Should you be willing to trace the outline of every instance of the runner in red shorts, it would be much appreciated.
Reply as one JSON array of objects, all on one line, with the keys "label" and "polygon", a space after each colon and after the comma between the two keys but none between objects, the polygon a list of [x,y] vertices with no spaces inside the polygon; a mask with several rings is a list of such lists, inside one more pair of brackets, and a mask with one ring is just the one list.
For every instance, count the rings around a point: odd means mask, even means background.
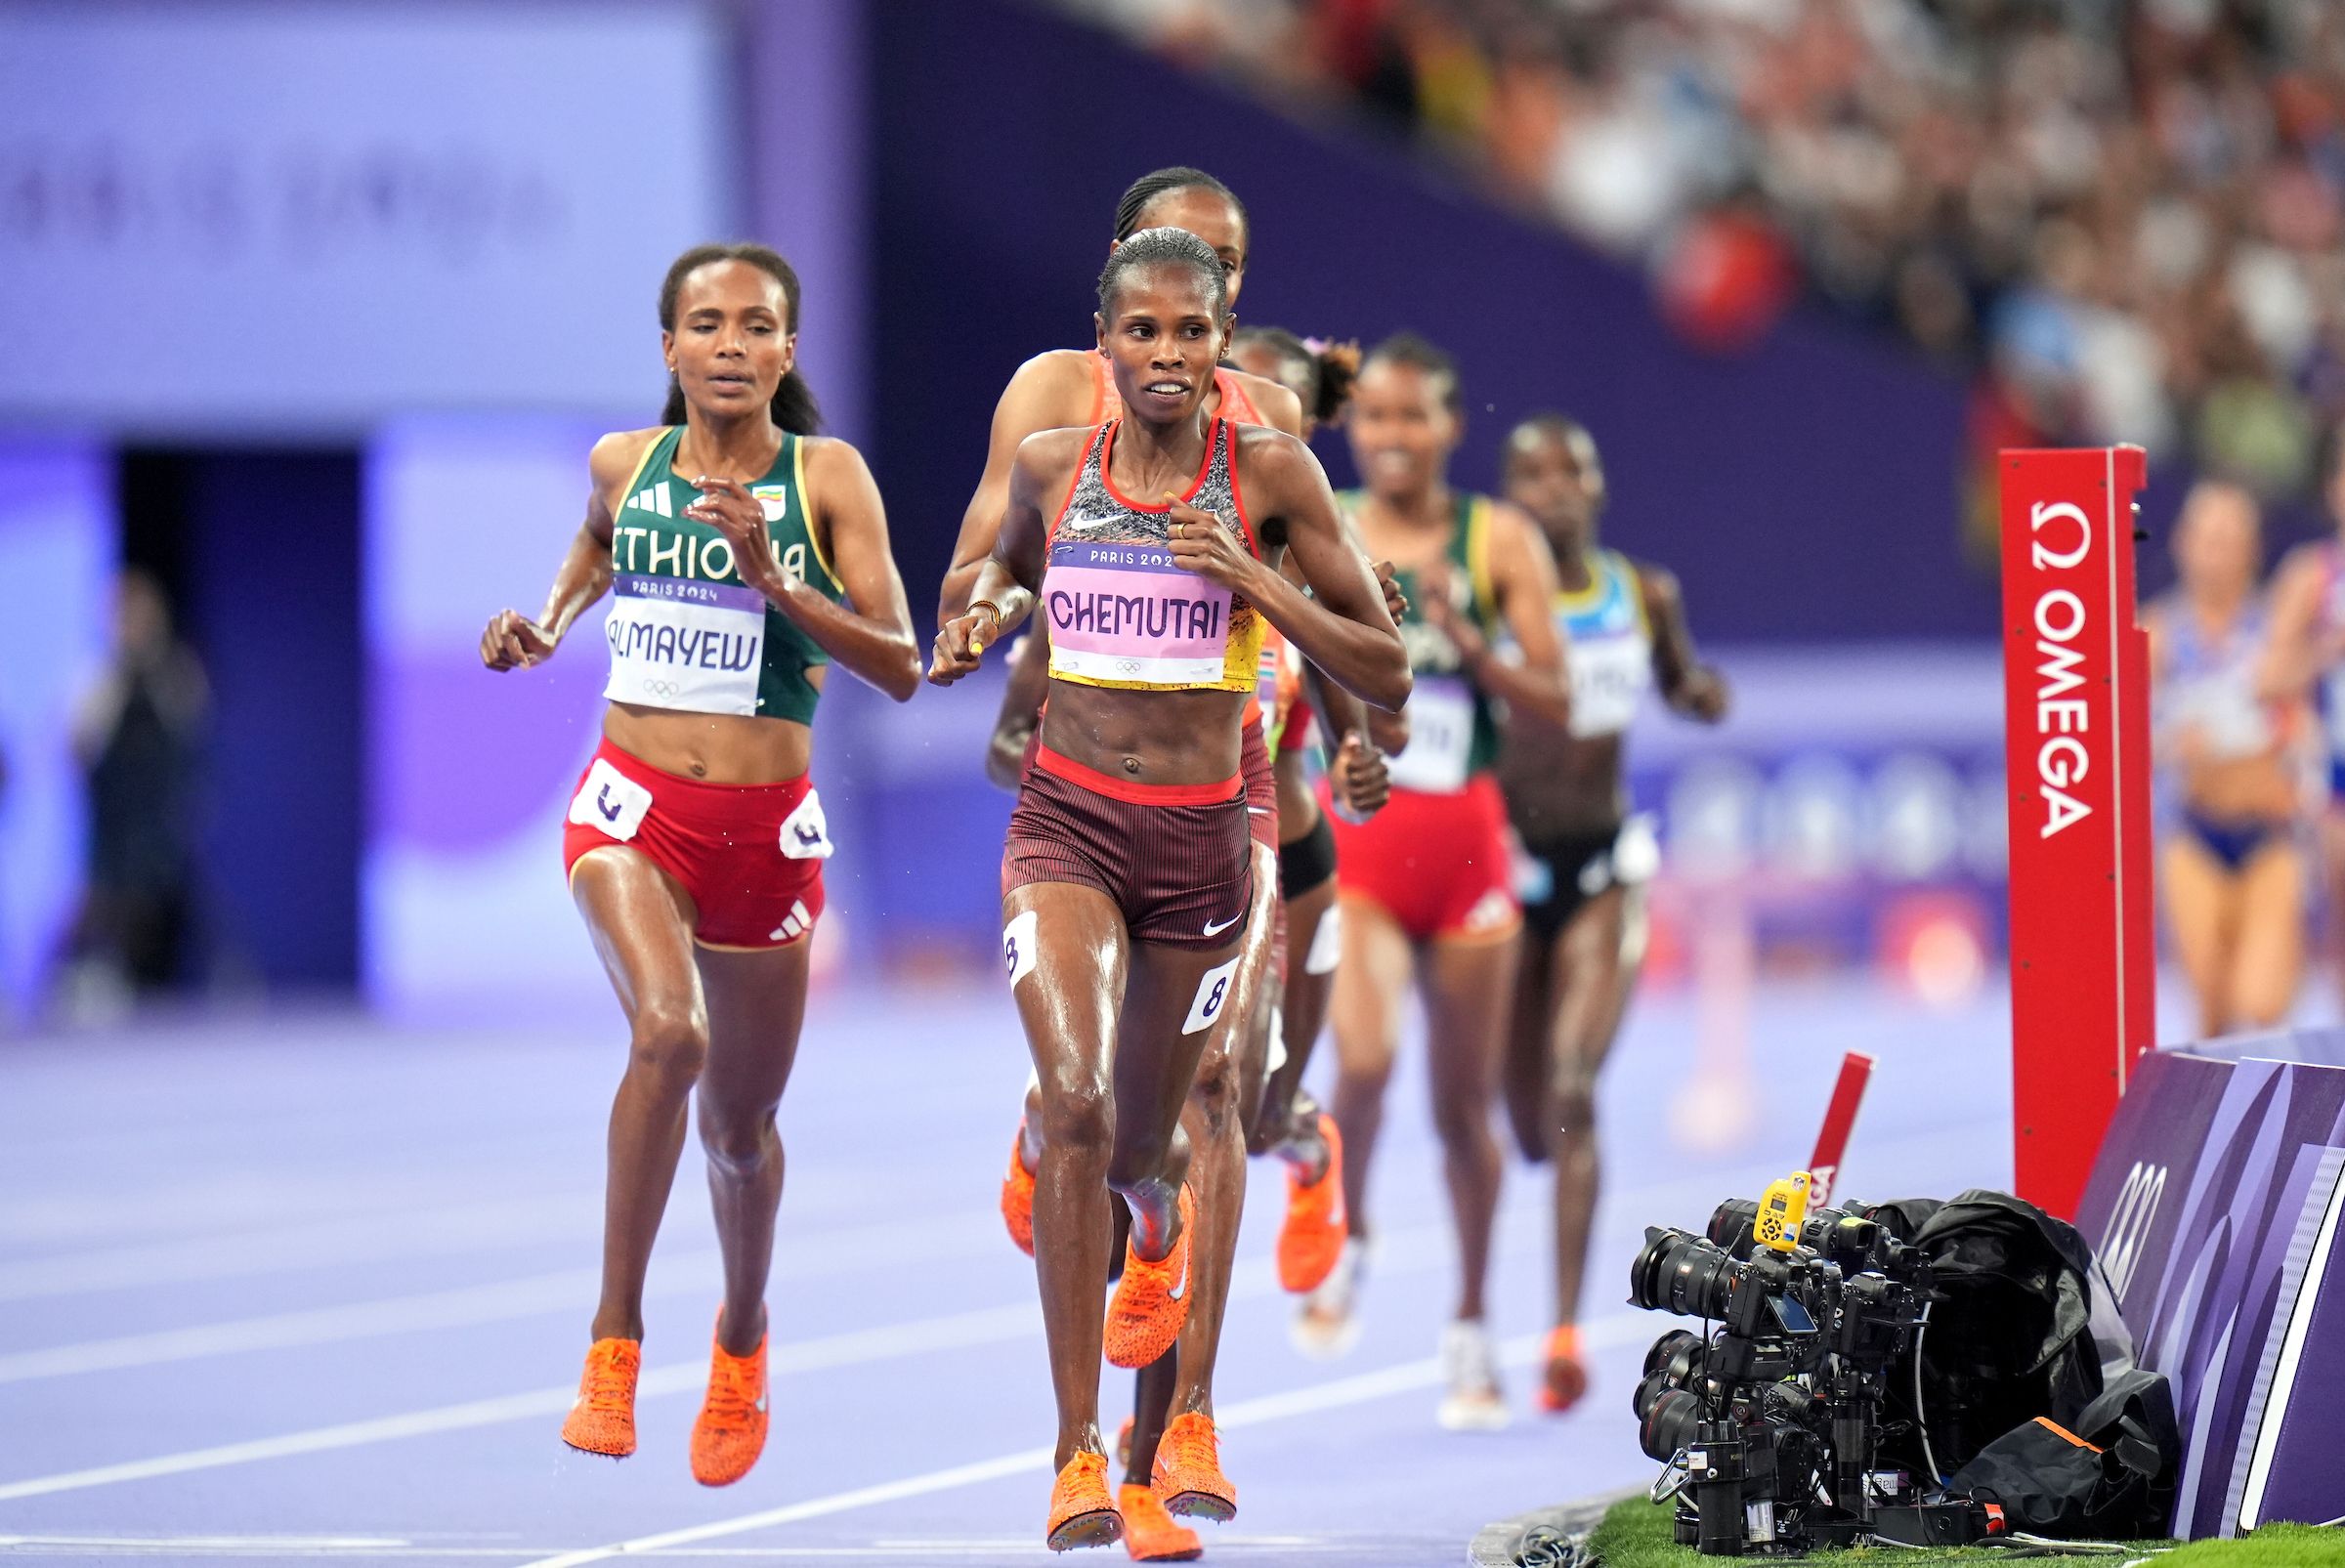
[{"label": "runner in red shorts", "polygon": [[[1368,487],[1347,500],[1367,548],[1398,565],[1411,608],[1401,629],[1417,679],[1407,746],[1391,759],[1392,800],[1367,825],[1335,824],[1344,942],[1332,1009],[1341,1067],[1334,1109],[1343,1141],[1351,1243],[1330,1280],[1306,1301],[1296,1325],[1299,1345],[1315,1354],[1342,1354],[1357,1331],[1352,1317],[1370,1232],[1364,1193],[1412,975],[1426,1005],[1432,1102],[1459,1241],[1461,1279],[1455,1316],[1442,1340],[1446,1386],[1438,1418],[1448,1427],[1491,1427],[1506,1420],[1482,1299],[1502,1166],[1490,1122],[1517,958],[1520,913],[1513,892],[1505,804],[1490,770],[1498,752],[1492,699],[1561,724],[1570,713],[1562,652],[1549,610],[1556,586],[1553,560],[1533,523],[1514,507],[1450,487],[1445,470],[1462,431],[1457,371],[1443,353],[1408,336],[1381,344],[1363,363],[1348,425],[1357,467]],[[1502,638],[1517,645],[1518,659],[1499,653]]]},{"label": "runner in red shorts", "polygon": [[605,437],[593,447],[588,510],[537,618],[503,610],[484,632],[480,654],[490,670],[526,668],[551,657],[590,605],[613,593],[604,638],[611,661],[602,742],[571,804],[563,850],[572,889],[630,1023],[630,1055],[611,1116],[602,1291],[579,1394],[562,1430],[573,1448],[618,1457],[632,1453],[645,1271],[674,1178],[695,1088],[726,1276],[707,1393],[692,1435],[691,1467],[709,1486],[739,1480],[760,1454],[767,1430],[764,1301],[785,1163],[774,1117],[794,1058],[808,980],[808,938],[823,911],[822,864],[833,848],[808,774],[811,718],[832,660],[902,701],[917,688],[920,667],[877,488],[853,446],[815,436],[815,402],[793,367],[800,289],[791,268],[768,248],[700,246],[671,266],[660,298],[663,349],[674,380],[661,426]]},{"label": "runner in red shorts", "polygon": [[[1190,1311],[1188,1141],[1178,1124],[1207,1038],[1226,1008],[1257,889],[1239,755],[1265,619],[1344,687],[1387,708],[1406,699],[1406,660],[1373,574],[1348,541],[1322,474],[1299,440],[1208,410],[1230,326],[1223,260],[1193,233],[1164,227],[1137,232],[1114,250],[1101,276],[1098,349],[1111,362],[1121,415],[1093,428],[1047,431],[1019,445],[997,541],[967,607],[940,631],[930,679],[957,681],[1040,604],[1050,623],[1051,694],[1003,858],[1004,958],[1041,1081],[1044,1133],[1036,1178],[1036,1253],[1059,1416],[1058,1465],[1045,1537],[1054,1549],[1116,1541],[1124,1531],[1096,1421],[1098,1356],[1139,1367],[1172,1347]],[[1096,1311],[1108,1276],[1111,1188],[1131,1214],[1124,1271],[1104,1330]],[[1290,551],[1309,595],[1277,570]]]}]

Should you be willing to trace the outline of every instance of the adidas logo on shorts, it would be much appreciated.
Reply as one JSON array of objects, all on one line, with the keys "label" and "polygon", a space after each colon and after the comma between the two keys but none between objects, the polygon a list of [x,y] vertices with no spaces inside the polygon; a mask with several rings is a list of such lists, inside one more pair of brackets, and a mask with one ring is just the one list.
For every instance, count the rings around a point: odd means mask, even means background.
[{"label": "adidas logo on shorts", "polygon": [[807,909],[802,900],[793,900],[790,914],[769,935],[769,940],[780,942],[794,941],[811,930],[814,918]]},{"label": "adidas logo on shorts", "polygon": [[1472,907],[1463,921],[1463,929],[1468,932],[1489,931],[1505,925],[1516,917],[1519,909],[1513,897],[1503,888],[1491,888]]}]

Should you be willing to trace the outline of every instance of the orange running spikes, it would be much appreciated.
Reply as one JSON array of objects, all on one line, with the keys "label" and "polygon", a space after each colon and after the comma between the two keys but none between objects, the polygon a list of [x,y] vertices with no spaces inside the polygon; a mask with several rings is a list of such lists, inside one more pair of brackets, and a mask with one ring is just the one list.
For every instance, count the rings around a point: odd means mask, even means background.
[{"label": "orange running spikes", "polygon": [[1569,1410],[1584,1396],[1588,1385],[1587,1372],[1581,1357],[1578,1332],[1575,1325],[1559,1325],[1552,1330],[1546,1345],[1545,1372],[1537,1396],[1541,1409],[1548,1414],[1560,1414]]},{"label": "orange running spikes", "polygon": [[1106,1458],[1098,1453],[1078,1452],[1058,1473],[1052,1492],[1045,1546],[1055,1552],[1077,1547],[1111,1545],[1122,1537],[1125,1526],[1106,1482]]},{"label": "orange running spikes", "polygon": [[706,1394],[693,1428],[691,1444],[691,1468],[696,1479],[705,1486],[724,1486],[739,1480],[752,1467],[762,1451],[768,1431],[767,1338],[762,1335],[754,1352],[746,1358],[732,1355],[718,1342],[712,1343],[712,1362]]},{"label": "orange running spikes", "polygon": [[581,1451],[622,1459],[635,1451],[634,1402],[641,1356],[640,1341],[608,1336],[594,1341],[587,1354],[577,1395],[560,1433],[565,1444]]},{"label": "orange running spikes", "polygon": [[1217,1432],[1210,1416],[1192,1411],[1174,1418],[1166,1428],[1158,1448],[1152,1476],[1153,1488],[1171,1514],[1227,1522],[1236,1514],[1236,1491],[1219,1464]]},{"label": "orange running spikes", "polygon": [[1196,1559],[1202,1555],[1202,1541],[1195,1531],[1175,1521],[1150,1487],[1127,1484],[1118,1489],[1118,1504],[1124,1526],[1124,1540],[1130,1557],[1136,1561],[1179,1561]]},{"label": "orange running spikes", "polygon": [[1108,1311],[1104,1332],[1106,1360],[1119,1368],[1135,1369],[1152,1364],[1175,1345],[1190,1306],[1190,1246],[1194,1225],[1194,1202],[1191,1190],[1184,1182],[1178,1196],[1179,1237],[1162,1260],[1150,1261],[1139,1258],[1128,1240],[1125,1268]]},{"label": "orange running spikes", "polygon": [[1321,1112],[1318,1126],[1329,1152],[1328,1165],[1318,1181],[1305,1184],[1291,1166],[1288,1172],[1289,1208],[1275,1247],[1278,1272],[1283,1290],[1299,1295],[1315,1290],[1329,1277],[1342,1253],[1348,1224],[1343,1187],[1343,1157],[1341,1136],[1333,1116]]},{"label": "orange running spikes", "polygon": [[1008,1170],[1002,1181],[1000,1203],[1002,1214],[1010,1238],[1022,1252],[1032,1257],[1035,1249],[1033,1223],[1037,1176],[1024,1167],[1021,1159],[1027,1125],[1022,1119],[1013,1144]]}]

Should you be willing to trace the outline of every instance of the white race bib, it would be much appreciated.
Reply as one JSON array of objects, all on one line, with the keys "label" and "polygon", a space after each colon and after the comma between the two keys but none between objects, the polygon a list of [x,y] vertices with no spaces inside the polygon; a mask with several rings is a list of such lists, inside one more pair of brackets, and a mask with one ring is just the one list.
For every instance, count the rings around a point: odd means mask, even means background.
[{"label": "white race bib", "polygon": [[828,836],[827,822],[817,792],[810,788],[804,798],[783,823],[780,831],[780,847],[784,857],[795,860],[828,859],[833,854],[834,846]]},{"label": "white race bib", "polygon": [[604,693],[606,699],[675,710],[748,715],[757,713],[757,688],[762,661],[766,602],[760,594],[744,585],[627,573],[617,578],[605,630],[612,657],[612,672]]},{"label": "white race bib", "polygon": [[1426,793],[1453,793],[1463,789],[1468,780],[1474,732],[1472,688],[1465,680],[1449,676],[1422,675],[1417,678],[1405,710],[1410,722],[1410,741],[1403,750],[1387,759],[1388,776],[1392,785]]},{"label": "white race bib", "polygon": [[568,811],[569,822],[593,827],[619,842],[629,842],[639,828],[654,799],[649,789],[626,777],[599,756],[593,761]]},{"label": "white race bib", "polygon": [[1621,734],[1630,727],[1641,701],[1651,683],[1651,652],[1642,635],[1579,638],[1568,643],[1567,661],[1573,697],[1568,731],[1574,738],[1587,739]]}]

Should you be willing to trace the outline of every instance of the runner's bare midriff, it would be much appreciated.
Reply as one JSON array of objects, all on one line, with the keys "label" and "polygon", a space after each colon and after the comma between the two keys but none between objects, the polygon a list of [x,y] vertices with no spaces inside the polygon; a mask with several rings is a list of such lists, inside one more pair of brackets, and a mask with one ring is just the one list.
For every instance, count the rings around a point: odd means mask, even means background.
[{"label": "runner's bare midriff", "polygon": [[[801,777],[810,767],[811,730],[807,725],[785,719],[667,710],[614,700],[607,704],[603,731],[607,739],[656,769],[712,784],[756,784],[780,782]],[[817,667],[807,677],[819,687],[825,672]]]}]

